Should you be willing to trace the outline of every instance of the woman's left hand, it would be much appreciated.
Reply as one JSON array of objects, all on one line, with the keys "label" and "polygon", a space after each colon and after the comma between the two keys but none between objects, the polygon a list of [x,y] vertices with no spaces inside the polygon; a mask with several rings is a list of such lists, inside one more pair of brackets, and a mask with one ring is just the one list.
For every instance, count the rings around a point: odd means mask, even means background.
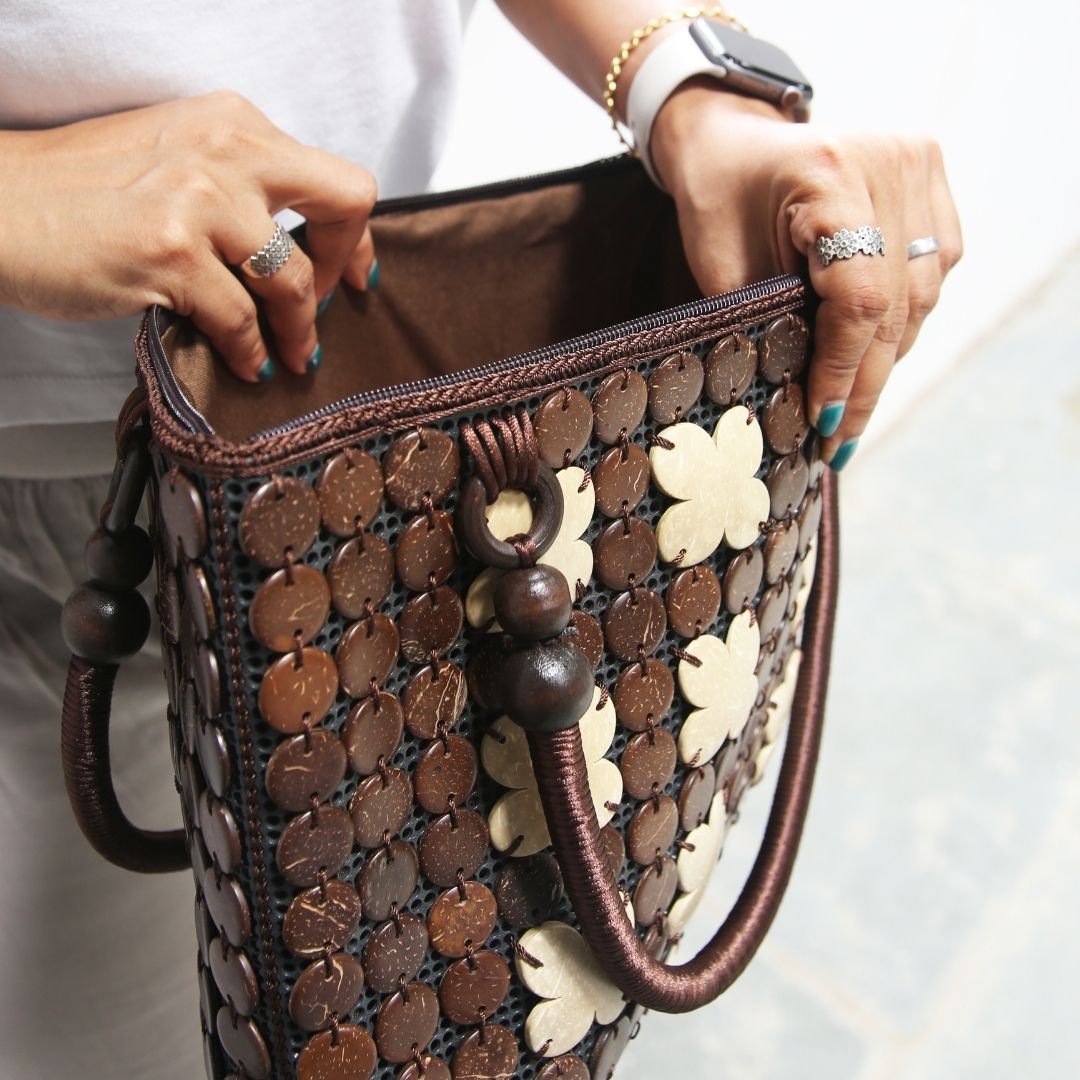
[{"label": "woman's left hand", "polygon": [[[653,128],[651,151],[658,172],[676,202],[684,245],[691,270],[705,295],[718,293],[783,272],[797,272],[809,265],[810,284],[821,299],[815,322],[815,344],[808,377],[808,415],[822,437],[823,458],[839,469],[849,459],[896,361],[910,349],[926,316],[936,304],[942,280],[962,255],[959,219],[947,185],[940,149],[932,140],[870,133],[831,132],[816,125],[790,124],[770,105],[716,88],[709,80],[692,80],[679,89],[660,110]],[[860,255],[823,265],[815,250],[817,237],[866,225],[882,229],[885,257]],[[931,235],[941,242],[938,253],[908,259],[908,243]]]}]

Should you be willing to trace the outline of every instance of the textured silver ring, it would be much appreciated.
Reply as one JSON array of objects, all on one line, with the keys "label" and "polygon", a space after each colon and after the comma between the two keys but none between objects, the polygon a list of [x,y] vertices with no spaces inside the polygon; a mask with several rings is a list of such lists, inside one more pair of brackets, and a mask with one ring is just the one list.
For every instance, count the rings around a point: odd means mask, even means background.
[{"label": "textured silver ring", "polygon": [[926,255],[933,254],[940,250],[940,243],[937,237],[933,235],[929,235],[912,241],[908,244],[907,249],[908,258],[912,259]]},{"label": "textured silver ring", "polygon": [[884,240],[880,227],[864,226],[854,230],[841,229],[834,233],[832,237],[820,236],[816,242],[816,249],[823,266],[827,266],[835,259],[845,259],[853,257],[857,254],[873,255],[877,254],[885,255]]},{"label": "textured silver ring", "polygon": [[245,265],[255,276],[268,277],[275,273],[284,266],[295,247],[295,242],[292,237],[280,224],[276,224],[274,234],[268,242],[246,260]]}]

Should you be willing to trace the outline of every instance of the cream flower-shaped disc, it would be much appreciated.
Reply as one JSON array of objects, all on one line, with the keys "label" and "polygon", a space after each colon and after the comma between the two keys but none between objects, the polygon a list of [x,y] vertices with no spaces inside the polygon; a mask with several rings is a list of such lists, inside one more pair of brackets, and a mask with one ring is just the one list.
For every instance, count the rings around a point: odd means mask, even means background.
[{"label": "cream flower-shaped disc", "polygon": [[769,518],[770,498],[765,484],[754,476],[762,461],[763,444],[759,422],[742,406],[730,408],[720,418],[711,438],[697,424],[682,422],[663,429],[658,435],[672,446],[657,442],[649,453],[653,479],[661,490],[679,502],[665,510],[656,527],[656,537],[660,558],[671,563],[685,550],[679,564],[689,566],[709,557],[724,540],[731,548],[746,548],[760,535],[760,523]]},{"label": "cream flower-shaped disc", "polygon": [[755,673],[760,647],[760,635],[757,622],[751,622],[751,613],[747,609],[730,622],[725,642],[713,635],[702,635],[687,644],[685,651],[701,662],[697,665],[691,660],[681,659],[678,668],[679,687],[684,697],[697,708],[686,718],[679,733],[678,746],[680,760],[687,764],[694,760],[699,765],[710,759],[728,737],[737,737],[745,725],[758,693],[758,683]]},{"label": "cream flower-shaped disc", "polygon": [[[584,470],[573,466],[557,471],[556,476],[563,495],[563,516],[559,531],[550,547],[538,561],[559,570],[567,581],[572,597],[576,594],[577,580],[587,584],[592,575],[593,555],[591,546],[581,538],[591,521],[595,507],[595,492],[592,484],[584,484]],[[487,525],[494,536],[500,539],[526,532],[532,524],[532,508],[528,497],[518,489],[506,489],[486,511]],[[467,592],[465,610],[470,625],[479,628],[494,618],[493,596],[495,585],[504,571],[489,568],[478,575]],[[490,629],[498,629],[497,624],[491,624]]]},{"label": "cream flower-shaped disc", "polygon": [[680,851],[677,862],[678,877],[681,894],[672,905],[667,917],[668,928],[673,932],[681,931],[700,902],[720,856],[726,835],[728,822],[724,794],[721,790],[714,795],[707,819],[686,835],[686,842],[694,847],[683,847]]},{"label": "cream flower-shaped disc", "polygon": [[557,1056],[570,1050],[585,1037],[593,1023],[610,1024],[617,1019],[625,1004],[624,996],[600,968],[579,931],[566,922],[549,921],[526,931],[519,940],[524,950],[541,962],[542,966],[536,967],[516,954],[516,965],[520,979],[532,992],[545,999],[532,1008],[526,1020],[524,1031],[526,1042],[530,1049],[547,1057]]},{"label": "cream flower-shaped disc", "polygon": [[[508,849],[519,835],[524,838],[511,854],[520,858],[542,850],[551,844],[524,730],[504,714],[493,723],[481,742],[481,761],[486,772],[504,787],[513,789],[499,798],[489,815],[488,822],[492,843],[500,852]],[[615,710],[610,698],[598,709],[601,691],[595,687],[591,703],[579,721],[583,751],[587,766],[588,780],[599,825],[605,826],[614,815],[605,802],[620,803],[623,791],[622,775],[618,765],[604,757],[614,737],[616,724]]]}]

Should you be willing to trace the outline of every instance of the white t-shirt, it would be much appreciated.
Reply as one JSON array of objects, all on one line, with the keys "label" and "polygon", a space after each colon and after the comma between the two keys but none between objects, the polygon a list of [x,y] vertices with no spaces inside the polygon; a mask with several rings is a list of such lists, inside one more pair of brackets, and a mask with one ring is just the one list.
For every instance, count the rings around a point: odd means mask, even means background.
[{"label": "white t-shirt", "polygon": [[[0,129],[37,129],[222,88],[240,91],[288,134],[368,167],[376,176],[381,197],[420,192],[427,186],[442,149],[458,72],[463,24],[475,0],[428,0],[406,3],[383,0],[325,0],[316,4],[289,0],[145,0],[137,4],[115,0],[0,0]],[[113,421],[133,382],[133,341],[139,318],[63,324],[0,305],[0,475],[91,472],[75,425],[93,424],[91,443],[100,442],[100,422]],[[56,425],[68,428],[61,440]]]}]

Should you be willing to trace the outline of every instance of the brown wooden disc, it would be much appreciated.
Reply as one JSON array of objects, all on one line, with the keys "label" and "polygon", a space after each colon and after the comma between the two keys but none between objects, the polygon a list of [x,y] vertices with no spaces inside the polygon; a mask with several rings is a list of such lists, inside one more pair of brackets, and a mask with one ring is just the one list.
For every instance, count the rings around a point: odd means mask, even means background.
[{"label": "brown wooden disc", "polygon": [[381,759],[388,765],[399,744],[403,733],[403,710],[397,697],[385,690],[360,700],[351,710],[341,737],[350,767],[361,776],[367,776],[377,771]]},{"label": "brown wooden disc", "polygon": [[540,457],[551,468],[560,469],[578,456],[587,444],[592,433],[593,423],[592,407],[588,399],[579,390],[568,388],[550,393],[537,409],[533,422]]},{"label": "brown wooden disc", "polygon": [[284,565],[288,556],[297,561],[307,550],[317,535],[320,519],[318,500],[314,491],[307,483],[291,477],[281,477],[263,484],[248,500],[241,514],[238,533],[241,545],[247,555],[262,566],[276,568]]},{"label": "brown wooden disc", "polygon": [[497,1024],[487,1024],[480,1030],[474,1031],[459,1043],[452,1062],[453,1080],[507,1080],[515,1074],[520,1057],[520,1048],[516,1038],[508,1028]]},{"label": "brown wooden disc", "polygon": [[496,898],[489,888],[477,881],[466,881],[464,899],[458,886],[454,885],[439,895],[428,913],[428,928],[432,946],[442,955],[456,958],[466,956],[469,947],[478,948],[485,943],[494,927],[498,913]]},{"label": "brown wooden disc", "polygon": [[592,395],[593,429],[597,439],[606,444],[611,445],[619,441],[621,432],[631,437],[644,417],[648,401],[648,389],[644,378],[631,368],[608,376]]},{"label": "brown wooden disc", "polygon": [[328,1029],[339,1018],[347,1016],[359,999],[364,987],[363,970],[358,960],[349,953],[338,952],[313,962],[299,974],[290,993],[289,1010],[291,1018],[302,1030],[310,1032]]},{"label": "brown wooden disc", "polygon": [[692,407],[696,404],[704,383],[704,369],[700,360],[692,353],[681,352],[665,358],[649,376],[648,385],[649,411],[654,421],[661,424],[672,424],[684,419]]},{"label": "brown wooden disc", "polygon": [[620,759],[620,767],[623,777],[625,790],[632,798],[645,799],[650,797],[655,789],[661,791],[674,773],[677,756],[676,744],[672,734],[663,728],[654,727],[652,731],[641,732],[629,740]]},{"label": "brown wooden disc", "polygon": [[632,443],[619,447],[613,447],[604,453],[592,473],[592,479],[596,496],[596,505],[607,517],[618,518],[625,512],[632,512],[639,504],[649,490],[650,469],[648,456],[642,448]]},{"label": "brown wooden disc", "polygon": [[310,886],[317,883],[321,872],[333,877],[344,864],[354,845],[354,831],[352,821],[347,813],[339,807],[325,805],[297,816],[290,820],[282,832],[277,844],[277,860],[279,868],[287,881],[299,886]]},{"label": "brown wooden disc", "polygon": [[780,383],[786,373],[790,379],[795,380],[800,376],[805,364],[808,350],[809,332],[806,322],[798,315],[786,314],[770,322],[761,338],[759,367],[762,375],[772,383]]},{"label": "brown wooden disc", "polygon": [[608,651],[623,661],[637,660],[642,651],[646,657],[653,653],[659,645],[666,630],[666,616],[663,600],[647,589],[642,588],[620,594],[608,607],[604,620],[604,634]]},{"label": "brown wooden disc", "polygon": [[618,719],[626,727],[633,731],[645,731],[650,723],[659,724],[671,706],[674,695],[674,678],[668,666],[658,659],[648,658],[644,664],[634,663],[625,668],[620,674],[612,691],[612,697]]},{"label": "brown wooden disc", "polygon": [[387,835],[394,836],[407,819],[413,803],[413,786],[409,775],[400,769],[389,767],[384,774],[375,774],[367,777],[361,782],[349,802],[349,812],[355,832],[355,843],[364,848],[373,848],[383,843]]},{"label": "brown wooden disc", "polygon": [[344,778],[347,762],[346,751],[337,735],[329,731],[317,729],[307,734],[296,735],[279,743],[268,762],[265,774],[265,785],[268,794],[278,806],[290,811],[301,811],[310,807],[313,796],[321,803],[327,800]]},{"label": "brown wooden disc", "polygon": [[451,730],[462,714],[466,701],[466,682],[464,673],[457,665],[441,659],[434,665],[427,665],[414,674],[405,688],[403,696],[405,723],[410,733],[421,739],[433,739],[438,732]]},{"label": "brown wooden disc", "polygon": [[679,572],[669,585],[665,597],[667,616],[672,629],[683,637],[693,638],[708,631],[718,615],[722,597],[721,584],[715,573],[708,566],[698,565]]},{"label": "brown wooden disc", "polygon": [[458,482],[460,470],[460,457],[456,441],[435,428],[424,427],[397,438],[384,454],[382,461],[385,477],[385,493],[397,507],[409,510],[421,510],[427,497],[436,505],[442,502]]},{"label": "brown wooden disc", "polygon": [[486,821],[482,815],[473,810],[457,810],[457,825],[453,825],[450,814],[443,815],[434,821],[421,836],[418,847],[420,865],[426,877],[436,885],[448,886],[456,882],[459,872],[467,878],[473,875],[487,854],[489,842],[489,836]]},{"label": "brown wooden disc", "polygon": [[748,389],[757,369],[757,347],[747,335],[737,332],[721,338],[708,354],[705,361],[705,391],[711,400],[724,406],[732,405]]},{"label": "brown wooden disc", "polygon": [[389,593],[394,571],[394,557],[389,545],[379,536],[365,532],[341,545],[334,554],[326,573],[335,609],[346,618],[358,619],[381,604]]},{"label": "brown wooden disc", "polygon": [[390,674],[397,659],[399,648],[398,628],[390,618],[381,612],[376,612],[369,618],[362,619],[350,626],[343,634],[335,655],[342,687],[351,697],[362,698],[371,694],[373,685],[380,686]]},{"label": "brown wooden disc", "polygon": [[409,589],[420,592],[430,587],[444,584],[454,570],[456,556],[456,542],[451,515],[443,511],[436,511],[431,516],[419,515],[407,524],[398,537],[395,547],[395,563],[399,580]]},{"label": "brown wooden disc", "polygon": [[428,663],[433,655],[440,656],[454,644],[462,628],[464,616],[462,602],[457,592],[446,586],[440,586],[432,592],[424,592],[410,600],[399,617],[402,655],[412,663]]},{"label": "brown wooden disc", "polygon": [[295,955],[309,958],[323,955],[327,944],[334,950],[344,949],[358,927],[361,911],[360,897],[352,886],[337,880],[329,880],[324,889],[319,886],[306,889],[295,896],[285,914],[282,926],[283,941],[287,949]]},{"label": "brown wooden disc", "polygon": [[658,854],[666,853],[674,842],[679,822],[678,808],[674,800],[666,795],[659,795],[655,801],[651,799],[643,803],[633,815],[627,827],[627,849],[631,857],[641,865],[648,865],[654,862]]},{"label": "brown wooden disc", "polygon": [[287,734],[301,733],[305,727],[319,723],[333,704],[338,690],[338,671],[333,659],[327,653],[312,647],[304,647],[298,657],[294,654],[287,654],[279,658],[268,668],[261,681],[259,691],[259,709],[265,721],[280,732]]},{"label": "brown wooden disc", "polygon": [[330,589],[323,574],[309,566],[299,565],[288,569],[276,571],[259,588],[252,602],[249,614],[250,627],[255,638],[268,649],[279,652],[287,652],[296,648],[297,644],[307,645],[322,628],[329,613],[330,603]]},{"label": "brown wooden disc", "polygon": [[415,1052],[424,1050],[433,1038],[438,1026],[440,1014],[437,994],[426,984],[416,980],[407,984],[404,992],[399,990],[383,1001],[376,1019],[375,1038],[380,1056],[388,1062],[399,1063],[409,1060]]},{"label": "brown wooden disc", "polygon": [[376,927],[369,938],[363,953],[363,966],[369,985],[380,994],[392,993],[399,988],[401,980],[409,981],[415,977],[427,956],[428,934],[424,919],[408,913],[399,913],[397,920],[389,920]]},{"label": "brown wooden disc", "polygon": [[366,919],[379,922],[389,918],[395,908],[403,908],[415,890],[418,880],[418,864],[415,846],[399,840],[392,840],[388,845],[377,849],[368,857],[359,876],[357,888],[361,899],[363,914]]},{"label": "brown wooden disc", "polygon": [[481,949],[468,957],[456,960],[446,969],[439,987],[439,998],[443,1014],[455,1024],[477,1024],[484,1018],[491,1018],[508,993],[511,980],[510,969],[505,959],[496,952]]},{"label": "brown wooden disc", "polygon": [[471,792],[477,778],[477,763],[475,751],[470,741],[458,735],[448,734],[445,741],[437,739],[431,743],[417,761],[415,771],[415,784],[416,800],[423,808],[431,813],[441,814],[449,811],[449,800],[453,797],[455,805],[460,807]]},{"label": "brown wooden disc", "polygon": [[383,490],[382,470],[377,460],[368,453],[350,448],[328,459],[316,483],[316,487],[322,520],[328,530],[338,536],[351,537],[370,524],[381,506]]},{"label": "brown wooden disc", "polygon": [[366,1029],[352,1024],[339,1024],[335,1030],[318,1032],[308,1041],[300,1052],[297,1062],[296,1080],[370,1080],[377,1063],[377,1053],[374,1041]]},{"label": "brown wooden disc", "polygon": [[623,520],[612,522],[600,532],[593,544],[596,576],[605,587],[614,590],[629,588],[633,584],[643,584],[655,565],[657,552],[657,542],[654,530],[644,519],[631,516]]}]

